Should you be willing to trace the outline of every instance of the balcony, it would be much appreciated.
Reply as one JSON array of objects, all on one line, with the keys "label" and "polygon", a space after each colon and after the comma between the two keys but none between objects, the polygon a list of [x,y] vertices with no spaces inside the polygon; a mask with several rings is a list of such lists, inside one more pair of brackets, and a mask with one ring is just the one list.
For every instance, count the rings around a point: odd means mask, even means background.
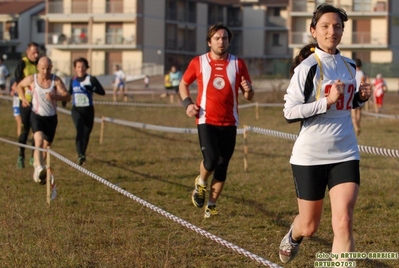
[{"label": "balcony", "polygon": [[[373,5],[369,2],[356,1],[355,3],[349,4],[344,4],[339,6],[344,9],[348,14],[350,16],[361,14],[365,15],[376,16],[388,13],[388,5],[387,1],[379,1]],[[293,0],[291,15],[297,15],[295,16],[304,15],[310,17],[312,13],[317,7],[316,1],[302,0]]]},{"label": "balcony", "polygon": [[126,13],[135,14],[136,12],[135,5],[134,7],[133,1],[128,1],[128,3],[116,2],[114,3],[110,2],[102,4],[94,3],[94,0],[91,7],[88,2],[49,2],[48,5],[47,14],[78,14],[95,13],[104,14],[102,13],[111,14],[117,14]]},{"label": "balcony", "polygon": [[17,45],[20,43],[19,37],[17,32],[4,31],[0,31],[0,46]]},{"label": "balcony", "polygon": [[93,21],[134,21],[136,18],[136,8],[134,5],[133,1],[128,1],[125,3],[118,2],[114,3],[111,2],[100,4],[92,2],[92,6],[87,2],[49,2],[47,6],[47,15],[46,15],[50,22],[75,21],[87,21],[88,17],[93,17]]},{"label": "balcony", "polygon": [[[367,32],[351,32],[353,33],[345,32],[341,40],[341,44],[338,47],[350,49],[359,48],[388,48],[388,38],[387,33],[375,32],[371,33]],[[304,45],[314,41],[309,32],[291,32],[291,39],[290,48],[296,48],[304,46]]]},{"label": "balcony", "polygon": [[267,17],[266,22],[266,26],[267,28],[280,29],[287,29],[286,23],[287,23],[285,18],[273,16],[269,17]]},{"label": "balcony", "polygon": [[61,49],[89,49],[87,48],[96,49],[106,49],[115,48],[132,49],[136,49],[136,43],[135,36],[124,37],[122,34],[106,33],[103,37],[97,38],[92,38],[80,35],[68,34],[52,33],[48,33],[47,41],[46,45],[54,48]]}]

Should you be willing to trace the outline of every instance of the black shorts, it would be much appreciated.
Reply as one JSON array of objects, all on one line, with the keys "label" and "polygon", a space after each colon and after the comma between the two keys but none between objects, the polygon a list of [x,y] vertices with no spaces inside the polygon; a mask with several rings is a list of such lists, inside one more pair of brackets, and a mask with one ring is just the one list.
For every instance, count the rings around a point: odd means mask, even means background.
[{"label": "black shorts", "polygon": [[42,131],[44,140],[49,141],[47,142],[52,143],[54,139],[57,125],[58,124],[58,120],[57,115],[51,116],[41,116],[31,111],[30,120],[33,134],[34,133],[38,131]]},{"label": "black shorts", "polygon": [[291,165],[293,173],[297,197],[301,199],[314,201],[323,199],[325,196],[326,185],[330,191],[335,186],[342,183],[351,182],[358,184],[360,184],[360,180],[359,161],[357,160],[325,165],[305,166]]},{"label": "black shorts", "polygon": [[200,145],[203,156],[203,162],[204,166],[207,171],[214,171],[214,178],[219,181],[224,181],[226,180],[228,165],[234,151],[236,142],[237,130],[237,126],[217,126],[206,124],[200,124],[197,126]]},{"label": "black shorts", "polygon": [[172,85],[171,90],[173,90],[176,94],[179,93],[179,86],[173,86]]}]

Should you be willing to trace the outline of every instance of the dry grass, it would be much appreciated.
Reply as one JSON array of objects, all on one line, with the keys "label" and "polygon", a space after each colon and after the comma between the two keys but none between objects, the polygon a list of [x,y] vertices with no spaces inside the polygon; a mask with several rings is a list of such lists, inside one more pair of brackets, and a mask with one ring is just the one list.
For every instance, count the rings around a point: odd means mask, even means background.
[{"label": "dry grass", "polygon": [[[0,267],[247,267],[261,267],[258,263],[192,231],[137,203],[53,157],[52,162],[58,190],[58,195],[49,208],[46,202],[45,187],[35,184],[32,179],[32,167],[16,170],[17,147],[2,143],[0,157],[2,168],[0,175],[0,204],[2,208],[0,216]],[[293,142],[249,132],[249,171],[243,172],[243,140],[241,135],[237,140],[236,150],[230,165],[228,180],[219,202],[220,217],[204,220],[203,211],[192,206],[190,196],[201,156],[196,135],[167,133],[132,128],[106,123],[103,144],[99,146],[100,124],[95,124],[87,154],[88,161],[85,168],[131,193],[207,231],[264,258],[281,265],[276,250],[297,211],[294,188],[290,167],[288,162]],[[398,235],[398,159],[362,153],[361,169],[362,181],[355,216],[355,236],[358,252],[397,252],[399,248]],[[96,105],[96,117],[107,116],[132,121],[165,126],[184,127],[195,127],[193,119],[187,118],[181,108],[151,108]],[[321,227],[313,238],[305,239],[298,257],[286,267],[313,267],[316,252],[330,252],[332,237],[329,202],[326,197]],[[393,119],[377,119],[373,117],[364,117],[362,123],[363,131],[359,139],[359,144],[392,149],[397,149],[398,121]],[[255,120],[255,110],[250,108],[239,110],[242,124],[296,134],[300,125],[288,125],[283,118],[281,108],[260,108],[259,120]],[[55,140],[52,149],[73,161],[77,158],[74,145],[74,128],[70,116],[59,114],[59,123]],[[12,115],[10,101],[0,101],[1,137],[15,141],[15,125]],[[357,261],[357,267],[399,267],[398,260]],[[386,100],[386,113],[397,114],[398,95],[391,93]],[[282,101],[282,92],[258,94],[257,101]],[[137,96],[136,102],[167,102],[163,100]]]}]

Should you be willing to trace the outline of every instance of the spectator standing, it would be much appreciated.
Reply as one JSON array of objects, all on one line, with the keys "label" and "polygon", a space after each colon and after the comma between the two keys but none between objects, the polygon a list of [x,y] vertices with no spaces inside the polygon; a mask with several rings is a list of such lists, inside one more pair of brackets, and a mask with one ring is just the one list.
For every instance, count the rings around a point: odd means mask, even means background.
[{"label": "spectator standing", "polygon": [[169,75],[170,82],[171,84],[171,88],[173,92],[171,100],[171,103],[175,102],[174,101],[174,95],[179,93],[179,87],[180,81],[182,78],[182,74],[181,72],[177,70],[176,66],[172,66]]},{"label": "spectator standing", "polygon": [[5,65],[2,57],[0,57],[0,95],[1,95],[5,94],[7,78],[11,75],[10,74],[8,67]]},{"label": "spectator standing", "polygon": [[[37,73],[37,67],[36,67],[39,56],[39,44],[32,42],[27,45],[26,54],[18,63],[15,70],[15,81],[17,84],[21,81],[27,76]],[[22,128],[21,133],[18,140],[19,143],[26,144],[28,139],[29,134],[31,125],[30,122],[31,109],[31,105],[22,106],[22,97],[23,96],[19,95],[20,101],[19,107],[22,124]],[[19,153],[17,164],[17,168],[21,169],[25,167],[25,148],[20,146]],[[25,98],[30,104],[32,100],[32,90],[28,87],[24,89]],[[32,155],[29,162],[32,166],[34,161],[33,156],[33,150]],[[32,144],[34,147],[34,138]]]},{"label": "spectator standing", "polygon": [[121,93],[119,94],[123,95],[124,100],[125,102],[127,101],[126,82],[126,76],[124,72],[119,65],[115,65],[114,68],[114,77],[113,84],[114,82],[113,95],[113,101],[116,102],[117,102],[118,98],[117,97],[118,91],[121,91]]},{"label": "spectator standing", "polygon": [[[345,10],[326,4],[321,4],[317,8],[312,17],[309,31],[318,44],[306,45],[297,56],[304,61],[295,60],[294,72],[284,98],[285,102],[283,111],[285,119],[289,122],[301,122],[301,128],[293,148],[290,160],[296,191],[298,208],[299,212],[296,216],[287,233],[281,241],[279,248],[280,260],[284,263],[291,261],[297,254],[303,238],[312,236],[317,230],[320,223],[325,192],[328,187],[331,206],[333,239],[331,252],[341,257],[340,253],[354,251],[353,224],[354,209],[359,189],[360,178],[359,163],[360,159],[358,145],[351,118],[351,109],[361,106],[367,101],[371,94],[371,86],[363,81],[360,85],[359,91],[356,92],[355,62],[341,55],[337,47],[340,44],[344,29],[344,22],[348,20]],[[309,56],[309,50],[313,52]]]},{"label": "spectator standing", "polygon": [[[361,124],[362,108],[364,107],[359,107],[351,110],[352,121],[356,135],[360,135],[361,129],[360,122]],[[362,69],[362,62],[359,58],[355,60],[356,66],[356,92],[358,92],[362,80],[368,82],[368,80],[365,74]]]},{"label": "spectator standing", "polygon": [[377,74],[375,79],[372,82],[373,87],[374,107],[375,113],[380,113],[382,109],[383,105],[383,101],[385,93],[388,89],[386,83],[381,74]]},{"label": "spectator standing", "polygon": [[91,132],[93,127],[95,114],[93,103],[93,93],[101,95],[105,95],[105,92],[102,86],[99,82],[96,77],[87,74],[87,70],[89,66],[87,59],[83,58],[76,58],[73,63],[76,75],[70,80],[69,91],[72,97],[72,105],[71,114],[76,130],[76,136],[75,143],[78,156],[78,164],[81,165],[86,162],[86,150],[88,145]]},{"label": "spectator standing", "polygon": [[13,104],[12,106],[14,118],[15,118],[17,127],[17,138],[20,136],[22,127],[22,123],[20,113],[20,103],[18,95],[17,85],[15,81],[15,78],[11,78],[10,83],[10,94],[13,98]]},{"label": "spectator standing", "polygon": [[[187,116],[196,118],[199,141],[203,159],[200,163],[199,175],[195,179],[195,188],[192,194],[193,205],[199,208],[203,207],[205,203],[205,196],[208,179],[213,173],[208,202],[205,208],[204,218],[208,218],[217,215],[216,203],[221,193],[227,177],[227,169],[235,147],[238,122],[238,94],[240,89],[245,99],[250,100],[255,96],[245,62],[241,59],[227,52],[232,38],[231,30],[220,22],[210,27],[207,34],[207,41],[210,51],[191,60],[180,84],[180,94]],[[189,87],[196,79],[198,84],[198,91],[197,98],[194,102],[190,97]]]},{"label": "spectator standing", "polygon": [[145,89],[148,89],[149,88],[150,80],[148,75],[147,74],[144,78],[144,83]]},{"label": "spectator standing", "polygon": [[161,97],[165,96],[165,97],[169,96],[170,102],[171,103],[173,103],[173,99],[174,99],[173,95],[176,94],[174,88],[173,90],[170,78],[170,72],[167,72],[164,77],[164,85],[166,92],[167,93],[162,94]]},{"label": "spectator standing", "polygon": [[[38,62],[37,66],[38,70],[37,74],[26,76],[17,86],[19,94],[22,100],[22,106],[27,107],[31,106],[32,112],[30,117],[35,144],[37,148],[45,149],[52,144],[55,134],[58,121],[56,108],[57,104],[57,101],[70,101],[71,97],[67,91],[65,85],[59,77],[51,73],[52,63],[48,57],[41,57]],[[35,149],[34,154],[34,168],[33,177],[34,181],[45,185],[47,172],[44,160],[45,160],[45,153]],[[27,101],[24,90],[29,87],[32,89],[32,102]]]}]

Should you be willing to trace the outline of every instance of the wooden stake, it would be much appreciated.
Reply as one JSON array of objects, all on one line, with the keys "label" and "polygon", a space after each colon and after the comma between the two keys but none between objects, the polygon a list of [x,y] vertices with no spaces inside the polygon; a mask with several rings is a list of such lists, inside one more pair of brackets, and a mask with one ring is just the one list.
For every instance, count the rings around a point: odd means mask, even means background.
[{"label": "wooden stake", "polygon": [[259,104],[257,101],[255,106],[256,108],[256,120],[260,119],[259,118]]},{"label": "wooden stake", "polygon": [[46,180],[47,198],[47,202],[50,207],[51,197],[51,175],[50,168],[51,170],[50,161],[50,155],[49,151],[50,147],[47,147],[46,157],[47,165],[47,170],[46,175],[47,173]]},{"label": "wooden stake", "polygon": [[103,140],[103,136],[104,128],[105,119],[103,115],[101,123],[100,135],[100,139],[99,143],[102,144]]},{"label": "wooden stake", "polygon": [[244,130],[243,134],[244,140],[244,170],[246,173],[248,169],[247,156],[248,152],[247,141],[247,136],[246,125],[244,125]]}]

